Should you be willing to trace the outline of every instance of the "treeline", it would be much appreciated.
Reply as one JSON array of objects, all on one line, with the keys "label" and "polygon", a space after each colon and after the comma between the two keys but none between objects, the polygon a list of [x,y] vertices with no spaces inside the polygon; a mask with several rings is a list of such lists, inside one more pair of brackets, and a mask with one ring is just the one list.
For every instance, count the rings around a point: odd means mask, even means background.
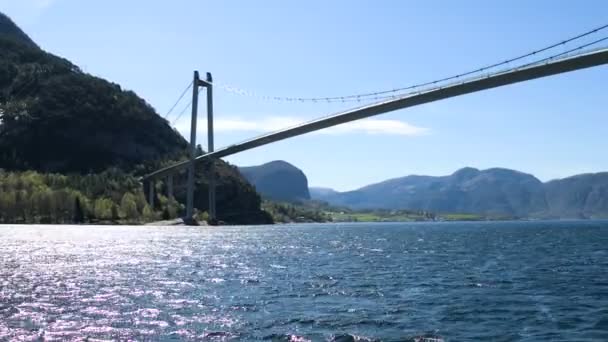
[{"label": "treeline", "polygon": [[319,223],[332,221],[332,217],[318,208],[310,206],[305,203],[295,204],[297,203],[288,203],[268,201],[264,201],[262,204],[262,208],[272,216],[274,222],[283,223],[295,223],[315,222]]},{"label": "treeline", "polygon": [[410,217],[421,220],[437,220],[437,214],[429,211],[424,210],[392,209],[371,209],[369,210],[361,210],[358,212],[365,213],[371,213],[376,215],[382,217],[388,218],[398,216],[403,216]]},{"label": "treeline", "polygon": [[37,223],[52,224],[75,223],[140,223],[176,217],[182,209],[179,203],[157,195],[158,207],[152,208],[147,203],[141,186],[136,178],[119,170],[111,170],[96,174],[80,175],[43,174],[34,171],[16,172],[7,172],[0,169],[0,223],[14,223],[33,224]]}]

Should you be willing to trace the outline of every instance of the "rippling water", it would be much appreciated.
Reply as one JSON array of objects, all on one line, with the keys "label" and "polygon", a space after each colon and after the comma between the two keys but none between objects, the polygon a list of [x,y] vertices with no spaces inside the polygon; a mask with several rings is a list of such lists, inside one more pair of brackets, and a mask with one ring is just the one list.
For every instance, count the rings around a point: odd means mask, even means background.
[{"label": "rippling water", "polygon": [[211,228],[20,226],[0,226],[0,340],[26,339],[63,340],[101,339],[126,340],[208,340],[353,341],[361,338],[386,341],[414,341],[416,336],[440,336],[447,341],[478,340],[550,340],[583,341],[608,340],[608,222],[541,222],[297,225],[289,226]]}]

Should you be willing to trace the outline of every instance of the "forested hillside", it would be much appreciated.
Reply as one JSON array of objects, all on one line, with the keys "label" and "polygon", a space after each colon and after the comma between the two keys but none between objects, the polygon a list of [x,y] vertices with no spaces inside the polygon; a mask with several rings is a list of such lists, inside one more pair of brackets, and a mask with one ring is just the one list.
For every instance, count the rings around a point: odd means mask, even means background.
[{"label": "forested hillside", "polygon": [[27,170],[31,169],[49,172],[98,172],[110,167],[118,167],[132,171],[136,166],[149,164],[165,159],[176,159],[184,155],[186,141],[170,127],[168,123],[157,115],[154,109],[132,91],[124,90],[118,85],[84,73],[76,66],[66,60],[43,51],[19,35],[7,40],[10,32],[22,32],[7,29],[8,25],[3,24],[4,31],[0,38],[0,166],[8,169]]},{"label": "forested hillside", "polygon": [[8,172],[0,171],[0,223],[134,223],[138,223],[166,218],[176,215],[180,205],[174,201],[169,201],[164,197],[160,197],[165,212],[159,213],[155,212],[147,203],[141,187],[137,179],[118,170],[110,170],[99,174],[81,175],[42,174],[34,171],[18,172]]},{"label": "forested hillside", "polygon": [[[128,193],[139,196],[133,188],[122,182],[123,178],[114,179],[115,173],[104,173],[109,169],[119,170],[132,180],[162,165],[187,157],[187,141],[162,118],[151,106],[132,91],[124,89],[119,85],[85,73],[69,61],[42,50],[5,15],[0,14],[0,168],[10,173],[1,182],[7,182],[16,178],[27,180],[25,187],[1,184],[9,194],[5,199],[17,201],[13,206],[25,205],[23,199],[24,192],[36,191],[45,186],[52,192],[62,190],[61,186],[45,183],[49,179],[65,176],[70,180],[80,177],[108,177],[107,182],[115,181],[118,185],[111,197],[113,204],[120,208],[120,197]],[[218,160],[215,167],[218,178],[218,213],[222,221],[239,223],[269,223],[269,216],[260,210],[261,198],[234,167]],[[195,206],[201,210],[207,210],[206,190],[208,165],[199,168]],[[99,192],[89,192],[81,187],[70,187],[66,191],[80,191],[87,201],[96,201],[105,198],[106,194]],[[172,210],[157,200],[152,211],[158,216]],[[31,174],[13,173],[36,170],[44,185],[40,185],[40,179],[30,183]],[[176,194],[179,200],[185,195],[177,183]],[[75,205],[74,195],[61,205]],[[8,222],[8,214],[0,211],[3,221]],[[139,216],[143,216],[143,207],[139,206]]]}]

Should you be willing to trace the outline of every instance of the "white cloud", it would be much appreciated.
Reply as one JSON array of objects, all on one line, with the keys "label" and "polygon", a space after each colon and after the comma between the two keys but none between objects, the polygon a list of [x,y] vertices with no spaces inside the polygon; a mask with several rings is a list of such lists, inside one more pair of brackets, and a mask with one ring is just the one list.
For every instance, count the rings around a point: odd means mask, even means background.
[{"label": "white cloud", "polygon": [[[331,134],[333,135],[359,133],[374,135],[384,135],[417,136],[424,135],[429,133],[429,129],[412,125],[404,121],[383,119],[364,119],[328,128],[320,131],[319,134]],[[306,122],[306,120],[293,117],[286,117],[270,116],[257,119],[244,119],[236,117],[228,118],[216,118],[214,121],[214,128],[215,132],[241,132],[262,133],[271,132],[290,127]],[[188,120],[182,120],[175,125],[180,132],[189,132],[190,126]],[[205,119],[198,121],[198,132],[206,132],[207,124]]]},{"label": "white cloud", "polygon": [[[249,120],[234,118],[223,119],[221,118],[214,120],[214,129],[218,132],[232,132],[236,131],[253,132],[269,132],[279,130],[288,127],[297,125],[303,122],[302,120],[298,120],[294,118],[268,117],[257,120]],[[204,127],[200,127],[206,132],[206,120],[204,120]]]},{"label": "white cloud", "polygon": [[424,135],[429,133],[429,129],[412,125],[406,122],[397,120],[369,119],[365,119],[333,127],[326,130],[327,133],[333,133],[337,134],[355,132],[362,132],[368,134],[401,135],[404,136],[415,136]]}]

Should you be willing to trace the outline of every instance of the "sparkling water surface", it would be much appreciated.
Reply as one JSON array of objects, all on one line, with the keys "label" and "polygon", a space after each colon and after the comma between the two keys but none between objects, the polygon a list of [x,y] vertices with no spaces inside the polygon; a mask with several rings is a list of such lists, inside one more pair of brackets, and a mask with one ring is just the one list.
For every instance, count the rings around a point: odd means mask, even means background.
[{"label": "sparkling water surface", "polygon": [[608,221],[550,222],[436,223],[292,225],[252,227],[172,227],[0,226],[0,340],[164,340],[391,341],[412,341],[421,336],[439,336],[446,341],[542,341],[608,341]]}]

